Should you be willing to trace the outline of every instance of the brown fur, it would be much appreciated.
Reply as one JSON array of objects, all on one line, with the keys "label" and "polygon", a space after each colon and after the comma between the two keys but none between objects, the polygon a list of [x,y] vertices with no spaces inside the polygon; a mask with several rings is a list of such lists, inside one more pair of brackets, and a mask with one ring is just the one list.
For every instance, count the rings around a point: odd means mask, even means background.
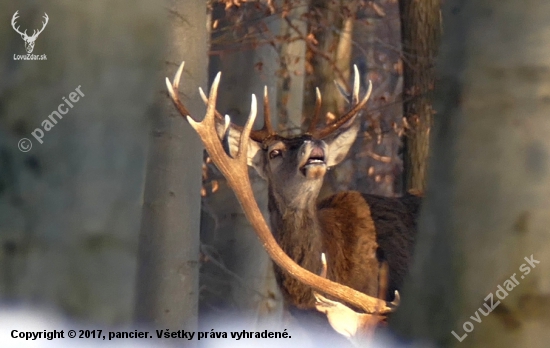
[{"label": "brown fur", "polygon": [[[299,264],[310,271],[317,273],[321,270],[320,252],[326,252],[328,267],[328,278],[378,298],[380,263],[386,261],[389,267],[389,279],[387,299],[392,299],[394,291],[400,288],[410,263],[416,232],[416,220],[421,198],[408,194],[400,198],[391,198],[362,194],[358,192],[349,191],[336,194],[318,203],[309,205],[307,209],[300,211],[286,211],[277,206],[270,194],[270,206],[271,220],[275,236],[285,252]],[[309,288],[275,266],[277,279],[287,303],[302,309],[313,309],[315,301]]]}]

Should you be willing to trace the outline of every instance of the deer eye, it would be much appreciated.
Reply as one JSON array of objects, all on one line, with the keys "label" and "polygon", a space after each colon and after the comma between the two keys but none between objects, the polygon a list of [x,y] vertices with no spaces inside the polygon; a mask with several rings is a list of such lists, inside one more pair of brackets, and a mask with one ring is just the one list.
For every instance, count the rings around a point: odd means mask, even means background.
[{"label": "deer eye", "polygon": [[269,153],[269,159],[273,159],[274,158],[282,155],[282,151],[277,149],[273,150]]}]

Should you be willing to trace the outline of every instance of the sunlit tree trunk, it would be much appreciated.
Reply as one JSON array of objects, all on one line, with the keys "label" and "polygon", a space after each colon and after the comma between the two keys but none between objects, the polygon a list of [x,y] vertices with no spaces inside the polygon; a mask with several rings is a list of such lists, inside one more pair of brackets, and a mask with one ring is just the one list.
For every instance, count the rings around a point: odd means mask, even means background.
[{"label": "sunlit tree trunk", "polygon": [[[348,9],[356,9],[357,1],[342,2],[344,1],[312,0],[310,6],[317,15],[314,19],[319,30],[314,31],[316,43],[308,46],[308,54],[311,58],[311,64],[313,75],[306,83],[305,105],[304,109],[306,118],[305,123],[308,127],[314,113],[316,96],[314,88],[319,88],[322,95],[321,119],[317,126],[319,127],[327,121],[324,116],[329,112],[336,116],[346,108],[346,102],[334,83],[336,81],[345,86],[349,83],[353,33],[355,18]],[[333,168],[326,177],[320,195],[321,199],[332,194],[348,184],[352,167],[351,160]],[[346,184],[341,185],[342,181]]]},{"label": "sunlit tree trunk", "polygon": [[399,0],[400,10],[402,43],[403,76],[404,80],[403,89],[403,98],[404,114],[410,127],[407,131],[405,142],[404,163],[405,189],[412,190],[424,191],[426,182],[426,171],[428,160],[428,156],[430,132],[433,122],[433,110],[431,97],[435,82],[434,68],[441,30],[440,15],[440,0],[415,1],[411,0]]},{"label": "sunlit tree trunk", "polygon": [[303,114],[305,72],[306,48],[306,42],[302,39],[307,36],[308,28],[307,18],[305,15],[308,10],[309,0],[286,0],[284,7],[288,12],[284,19],[281,19],[281,36],[289,38],[281,44],[279,56],[280,57],[281,75],[279,81],[278,109],[280,118],[280,127],[284,129],[292,129],[295,131],[299,130],[302,122]]}]

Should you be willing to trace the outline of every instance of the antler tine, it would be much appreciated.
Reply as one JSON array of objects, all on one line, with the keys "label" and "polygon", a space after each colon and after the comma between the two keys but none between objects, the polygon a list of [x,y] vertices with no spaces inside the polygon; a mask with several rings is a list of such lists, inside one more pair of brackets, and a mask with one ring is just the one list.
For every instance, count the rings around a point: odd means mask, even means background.
[{"label": "antler tine", "polygon": [[230,141],[229,137],[230,133],[230,124],[231,124],[230,120],[230,116],[226,114],[224,118],[224,126],[223,131],[222,142],[225,152],[231,157]]},{"label": "antler tine", "polygon": [[[205,93],[201,87],[199,87],[199,93],[205,105],[208,105],[208,98]],[[224,120],[224,117],[216,110],[215,109],[215,114],[216,118],[220,120]],[[242,128],[235,125],[234,127],[239,129],[240,131]]]},{"label": "antler tine", "polygon": [[[331,134],[347,122],[354,116],[355,116],[360,109],[364,107],[368,100],[371,94],[372,90],[372,83],[369,79],[369,84],[368,89],[363,99],[359,102],[350,110],[336,121],[317,131],[313,133],[313,136],[319,139],[323,139]],[[355,68],[356,77],[356,81],[357,79],[358,71]],[[357,88],[359,87],[354,86],[354,95]],[[353,96],[352,98],[354,99],[357,97]],[[357,96],[358,98],[358,91]]]},{"label": "antler tine", "polygon": [[177,90],[178,92],[179,83],[185,62],[182,62],[177,71],[174,77],[173,84],[166,76],[166,85],[174,104],[180,113],[185,116],[189,116],[190,112],[186,108],[181,102],[178,95]]},{"label": "antler tine", "polygon": [[322,98],[321,93],[318,87],[316,87],[316,104],[313,118],[308,128],[307,133],[312,133],[314,132],[318,122],[320,115],[322,103]]},{"label": "antler tine", "polygon": [[[182,72],[184,67],[185,62],[182,62],[179,67],[174,77],[174,82],[173,89],[169,86],[169,82],[168,78],[166,79],[168,88],[171,94],[173,90],[178,90]],[[214,113],[217,119],[223,121],[225,125],[224,132],[224,137],[228,136],[229,126],[230,128],[231,124],[227,124],[227,120],[229,119],[229,116],[224,117],[214,108]],[[179,97],[176,95],[172,96],[177,107],[181,114],[186,116],[190,115],[189,111],[185,107],[179,100]],[[208,108],[209,100],[201,86],[198,89],[202,100]],[[232,125],[235,128],[240,131],[242,131],[242,127]],[[211,88],[212,89],[214,87],[214,83]],[[216,85],[217,90],[218,85]]]},{"label": "antler tine", "polygon": [[228,136],[231,122],[230,121],[230,116],[226,114],[224,118],[224,129],[223,134],[224,132],[224,138],[226,138]]},{"label": "antler tine", "polygon": [[320,274],[321,277],[326,278],[327,276],[327,263],[325,253],[323,253],[321,254],[322,266],[322,270]]},{"label": "antler tine", "polygon": [[264,86],[264,124],[263,129],[265,129],[269,135],[271,135],[275,133],[271,122],[270,110],[269,103],[268,90],[267,86]]},{"label": "antler tine", "polygon": [[[258,142],[261,142],[270,135],[275,134],[271,122],[270,114],[269,109],[269,103],[267,95],[267,86],[264,91],[264,125],[262,129],[258,130],[251,130],[250,134],[250,138]],[[201,87],[199,87],[199,93],[206,106],[209,100]],[[215,115],[218,120],[224,121],[224,117],[215,109]],[[238,131],[243,132],[243,127],[236,125],[231,123],[231,127]]]},{"label": "antler tine", "polygon": [[350,103],[349,96],[350,96],[348,92],[346,90],[341,84],[336,81],[334,81],[336,86],[340,93],[341,94],[346,97],[346,102]]},{"label": "antler tine", "polygon": [[247,161],[248,141],[249,143],[251,131],[257,114],[257,103],[256,96],[252,93],[250,113],[246,123],[242,131],[239,143],[239,147],[237,157],[242,160],[246,166]]},{"label": "antler tine", "polygon": [[[221,72],[218,72],[213,82],[210,90],[210,94],[207,100],[207,108],[205,116],[203,120],[199,122],[193,119],[190,115],[186,115],[186,119],[199,135],[212,159],[222,171],[229,166],[229,162],[231,159],[225,152],[216,132],[216,128],[215,121],[217,92],[221,76]],[[223,119],[227,122],[226,118]]]},{"label": "antler tine", "polygon": [[[377,325],[386,318],[387,312],[380,311],[381,308],[377,308],[372,312],[363,313],[358,312],[339,301],[331,300],[313,290],[313,295],[316,301],[315,308],[320,312],[325,314],[330,324],[334,330],[351,340],[352,342],[366,334],[371,334]],[[327,266],[325,254],[321,253],[322,269],[319,276],[326,279],[327,273]],[[390,304],[394,305],[395,301]],[[396,298],[398,302],[398,294]]]},{"label": "antler tine", "polygon": [[186,62],[182,62],[178,68],[174,76],[173,83],[175,90],[178,90],[179,88],[179,84],[183,70],[185,63]]},{"label": "antler tine", "polygon": [[204,120],[206,122],[210,122],[211,120],[214,126],[213,120],[214,122],[214,116],[216,113],[216,105],[217,95],[219,84],[221,77],[221,72],[218,72],[218,73],[214,79],[214,80],[211,87],[207,104],[207,108],[206,113]]},{"label": "antler tine", "polygon": [[398,291],[399,290],[395,290],[394,295],[394,299],[390,304],[396,307],[397,308],[399,306],[400,302],[400,295]]},{"label": "antler tine", "polygon": [[359,94],[360,84],[359,73],[357,65],[354,65],[354,77],[353,94],[353,98],[352,103],[354,103],[354,104],[359,102]]},{"label": "antler tine", "polygon": [[[203,120],[199,122],[193,119],[193,117],[188,114],[186,116],[187,120],[190,124],[199,134],[204,143],[203,132],[206,137],[208,130],[205,125],[215,122],[212,118],[215,112],[215,106],[217,94],[217,89],[221,75],[220,71],[216,76],[212,84],[209,98],[207,98],[207,108],[205,116]],[[215,130],[215,123],[211,125]]]},{"label": "antler tine", "polygon": [[[325,253],[321,253],[322,270],[319,274],[319,276],[323,278],[327,278],[327,262]],[[394,299],[390,304],[393,308],[388,312],[393,312],[396,310],[400,303],[400,295],[398,291],[399,290],[395,290],[394,295]],[[323,296],[319,296],[320,294],[315,291],[313,291],[315,297],[318,299]]]}]

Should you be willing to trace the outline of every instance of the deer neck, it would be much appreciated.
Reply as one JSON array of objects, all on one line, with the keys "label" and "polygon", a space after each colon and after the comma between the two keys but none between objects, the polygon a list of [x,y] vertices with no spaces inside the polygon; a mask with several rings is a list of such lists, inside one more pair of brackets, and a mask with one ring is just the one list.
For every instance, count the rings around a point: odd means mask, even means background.
[{"label": "deer neck", "polygon": [[270,214],[270,221],[274,236],[278,243],[288,256],[292,258],[303,267],[315,272],[319,272],[322,248],[322,236],[319,221],[317,215],[317,194],[311,193],[306,195],[309,197],[302,197],[299,202],[286,202],[275,194],[270,187],[269,194],[268,207]]}]

